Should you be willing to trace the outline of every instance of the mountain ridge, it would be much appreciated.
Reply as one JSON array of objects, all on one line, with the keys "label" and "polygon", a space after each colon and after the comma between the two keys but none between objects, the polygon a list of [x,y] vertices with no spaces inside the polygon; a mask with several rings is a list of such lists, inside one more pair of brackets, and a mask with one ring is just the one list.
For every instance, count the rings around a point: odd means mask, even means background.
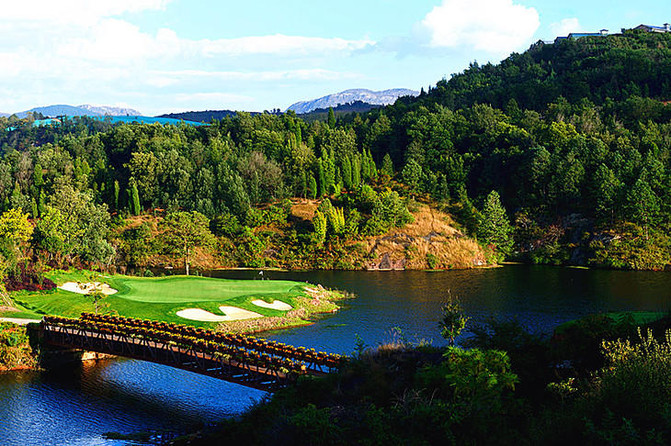
[{"label": "mountain ridge", "polygon": [[315,99],[297,102],[288,107],[285,111],[292,110],[299,114],[305,114],[317,109],[326,109],[340,105],[357,102],[361,102],[373,105],[388,105],[394,103],[399,97],[406,96],[416,96],[420,93],[413,90],[400,88],[377,91],[366,89],[349,89],[337,93],[331,94]]}]

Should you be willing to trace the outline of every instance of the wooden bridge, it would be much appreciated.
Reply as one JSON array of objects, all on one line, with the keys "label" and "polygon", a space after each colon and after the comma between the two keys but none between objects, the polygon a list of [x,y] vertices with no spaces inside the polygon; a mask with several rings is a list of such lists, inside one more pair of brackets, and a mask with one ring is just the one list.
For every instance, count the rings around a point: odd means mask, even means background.
[{"label": "wooden bridge", "polygon": [[148,361],[190,371],[266,391],[272,391],[296,381],[302,375],[322,376],[337,368],[344,361],[343,357],[243,335],[225,334],[184,325],[106,315],[83,313],[79,319],[66,318],[50,316],[44,317],[41,323],[41,339],[45,345],[71,349],[85,350]]}]

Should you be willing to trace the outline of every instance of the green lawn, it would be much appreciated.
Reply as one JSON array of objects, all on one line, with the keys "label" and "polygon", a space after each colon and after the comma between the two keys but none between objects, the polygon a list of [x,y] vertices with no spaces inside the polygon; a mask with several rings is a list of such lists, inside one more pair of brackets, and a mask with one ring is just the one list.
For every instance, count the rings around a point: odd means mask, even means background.
[{"label": "green lawn", "polygon": [[[187,276],[176,276],[156,278],[148,278],[117,275],[113,276],[98,276],[97,280],[108,284],[119,292],[104,298],[101,302],[108,308],[104,311],[115,312],[122,316],[150,319],[204,326],[217,325],[213,323],[191,321],[177,316],[175,312],[187,308],[200,308],[220,315],[219,306],[224,305],[234,306],[256,312],[266,316],[280,316],[285,312],[259,307],[251,304],[251,300],[262,299],[271,302],[276,299],[296,307],[294,297],[306,295],[303,290],[305,283],[286,281],[256,280],[233,280]],[[58,289],[47,292],[15,292],[12,296],[21,312],[0,312],[0,316],[9,317],[38,317],[43,314],[77,317],[83,312],[94,312],[94,307],[91,297]],[[59,285],[71,281],[88,282],[90,277],[81,272],[54,271],[46,275]]]}]

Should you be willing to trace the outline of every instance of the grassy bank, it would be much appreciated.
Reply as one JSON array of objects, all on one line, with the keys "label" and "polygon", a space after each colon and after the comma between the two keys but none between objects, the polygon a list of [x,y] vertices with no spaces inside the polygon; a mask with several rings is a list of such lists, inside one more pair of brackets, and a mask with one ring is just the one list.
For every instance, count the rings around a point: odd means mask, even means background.
[{"label": "grassy bank", "polygon": [[[188,324],[210,328],[225,328],[228,323],[210,322],[186,319],[177,314],[180,310],[191,309],[203,310],[216,315],[223,315],[220,306],[234,307],[256,313],[263,317],[253,320],[262,321],[270,319],[274,323],[258,322],[265,329],[305,324],[313,313],[333,312],[339,307],[332,301],[341,297],[339,293],[327,291],[320,287],[292,281],[250,280],[234,280],[186,276],[177,276],[148,278],[118,275],[98,275],[80,271],[52,271],[45,275],[60,287],[69,282],[86,283],[92,280],[106,284],[117,292],[100,299],[98,303],[99,311],[129,317],[157,320],[174,323]],[[57,288],[51,291],[33,292],[24,291],[11,293],[17,309],[0,311],[0,317],[28,317],[39,318],[43,315],[54,315],[77,318],[82,312],[94,312],[96,306],[91,296]],[[281,310],[254,305],[255,299],[270,303],[278,301],[291,306],[290,310]],[[252,325],[246,330],[238,324],[235,331],[260,331]]]}]

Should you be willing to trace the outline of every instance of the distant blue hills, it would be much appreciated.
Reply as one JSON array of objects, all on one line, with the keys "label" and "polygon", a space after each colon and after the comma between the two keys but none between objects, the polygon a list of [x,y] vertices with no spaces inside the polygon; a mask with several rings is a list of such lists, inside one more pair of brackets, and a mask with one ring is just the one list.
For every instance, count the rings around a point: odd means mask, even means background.
[{"label": "distant blue hills", "polygon": [[[74,106],[62,104],[38,107],[14,114],[18,117],[22,119],[28,116],[28,113],[38,113],[45,117],[45,119],[38,119],[32,124],[36,126],[56,125],[60,122],[57,118],[65,116],[70,117],[80,117],[85,116],[102,120],[109,120],[112,124],[121,123],[147,123],[174,124],[203,125],[203,123],[180,119],[161,117],[152,117],[144,116],[136,110],[128,108],[105,106],[96,106],[88,105]],[[10,116],[10,114],[3,113],[2,116]]]},{"label": "distant blue hills", "polygon": [[138,111],[130,108],[107,106],[95,106],[87,104],[76,106],[67,105],[63,104],[59,104],[32,108],[32,109],[16,113],[17,117],[22,118],[26,118],[29,112],[35,113],[39,113],[46,117],[71,116],[103,116],[107,115],[112,116],[120,116],[131,115],[140,116],[143,114]]}]

